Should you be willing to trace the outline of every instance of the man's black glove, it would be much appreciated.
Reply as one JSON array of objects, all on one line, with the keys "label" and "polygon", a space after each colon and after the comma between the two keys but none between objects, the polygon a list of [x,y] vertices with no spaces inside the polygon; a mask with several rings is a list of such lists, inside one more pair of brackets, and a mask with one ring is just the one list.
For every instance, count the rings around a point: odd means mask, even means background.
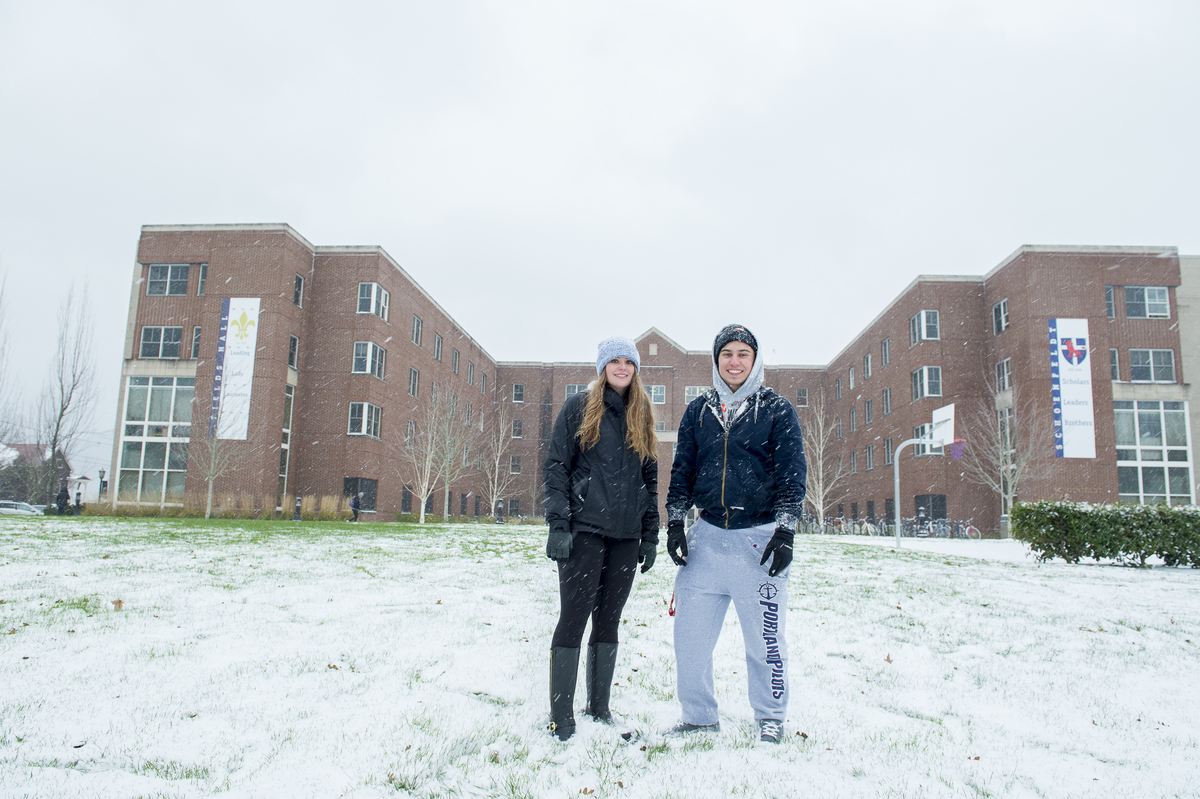
[{"label": "man's black glove", "polygon": [[642,574],[648,572],[652,567],[656,558],[657,543],[643,540],[640,544],[638,562],[643,564],[640,570]]},{"label": "man's black glove", "polygon": [[551,530],[548,537],[546,552],[548,558],[560,561],[569,559],[572,548],[572,536],[570,532],[561,530]]},{"label": "man's black glove", "polygon": [[793,557],[793,548],[794,532],[786,527],[778,527],[767,545],[761,558],[760,565],[764,565],[773,552],[772,563],[768,573],[772,577],[776,576],[789,566]]},{"label": "man's black glove", "polygon": [[688,550],[683,519],[668,522],[668,530],[667,551],[674,563],[679,566],[685,566]]}]

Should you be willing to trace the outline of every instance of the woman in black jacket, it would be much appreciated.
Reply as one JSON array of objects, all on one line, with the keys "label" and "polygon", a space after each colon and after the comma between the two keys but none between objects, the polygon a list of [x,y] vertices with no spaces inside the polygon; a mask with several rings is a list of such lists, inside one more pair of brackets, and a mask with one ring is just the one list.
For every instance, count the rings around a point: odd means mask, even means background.
[{"label": "woman in black jacket", "polygon": [[552,641],[550,682],[552,729],[562,741],[575,733],[573,706],[581,642],[588,619],[592,621],[585,677],[589,715],[601,722],[612,723],[609,699],[618,646],[618,630],[621,613],[632,587],[637,562],[641,562],[643,574],[653,566],[658,540],[657,449],[652,406],[638,375],[640,359],[633,340],[614,337],[599,343],[596,379],[587,392],[568,397],[555,423],[545,468],[545,508],[549,532],[546,555],[559,563],[560,616]]}]

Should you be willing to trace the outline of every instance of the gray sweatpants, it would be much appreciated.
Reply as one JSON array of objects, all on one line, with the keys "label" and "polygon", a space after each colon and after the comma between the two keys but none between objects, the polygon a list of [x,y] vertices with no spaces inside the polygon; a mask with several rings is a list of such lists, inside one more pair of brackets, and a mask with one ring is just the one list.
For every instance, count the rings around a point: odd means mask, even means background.
[{"label": "gray sweatpants", "polygon": [[718,707],[714,692],[713,653],[731,599],[734,605],[744,637],[749,698],[756,720],[768,719],[785,720],[788,700],[787,653],[785,633],[788,570],[773,578],[768,576],[770,561],[760,566],[762,554],[774,531],[775,523],[749,528],[724,530],[699,519],[689,532],[687,565],[679,568],[675,583],[674,644],[677,664],[678,694],[682,707],[682,722],[707,726],[718,722]]}]

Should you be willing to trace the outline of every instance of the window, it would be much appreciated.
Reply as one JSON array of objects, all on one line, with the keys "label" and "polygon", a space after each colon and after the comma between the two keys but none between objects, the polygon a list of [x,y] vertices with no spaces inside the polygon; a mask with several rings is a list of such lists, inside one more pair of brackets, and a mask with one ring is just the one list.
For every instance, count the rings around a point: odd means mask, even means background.
[{"label": "window", "polygon": [[1170,318],[1167,287],[1125,287],[1125,309],[1127,318]]},{"label": "window", "polygon": [[684,395],[685,403],[689,404],[707,391],[708,386],[686,386]]},{"label": "window", "polygon": [[471,423],[473,408],[472,403],[467,402],[464,415],[464,424],[468,425],[472,424]]},{"label": "window", "polygon": [[419,316],[413,314],[412,329],[412,342],[418,346],[421,346],[422,334],[422,321]]},{"label": "window", "polygon": [[452,373],[458,374],[459,368],[459,359],[460,355],[457,349],[452,348],[452,352],[451,365]]},{"label": "window", "polygon": [[436,401],[439,395],[439,389],[440,387],[438,381],[433,381],[431,385],[431,398]]},{"label": "window", "polygon": [[1110,355],[1110,365],[1111,381],[1120,381],[1119,366],[1119,357],[1118,350],[1114,348],[1109,349]]},{"label": "window", "polygon": [[523,421],[520,419],[514,419],[512,422],[512,433],[511,437],[515,439],[519,439],[523,437]]},{"label": "window", "polygon": [[303,307],[304,277],[296,273],[294,283],[294,290],[293,303],[299,307]]},{"label": "window", "polygon": [[385,377],[385,368],[386,350],[372,342],[355,342],[352,369],[352,373],[361,374],[371,374],[380,379]]},{"label": "window", "polygon": [[419,388],[419,373],[417,369],[413,367],[410,367],[410,372],[408,392],[410,396],[417,397]]},{"label": "window", "polygon": [[514,383],[513,386],[513,390],[512,401],[515,403],[523,403],[524,399],[524,384]]},{"label": "window", "polygon": [[197,296],[205,296],[207,274],[208,268],[208,264],[199,264],[199,276],[198,281]]},{"label": "window", "polygon": [[654,423],[654,432],[666,432],[666,426],[665,421],[661,420],[656,420]]},{"label": "window", "polygon": [[1131,381],[1138,382],[1175,383],[1174,354],[1172,350],[1130,349],[1130,365]]},{"label": "window", "polygon": [[867,520],[873,523],[875,522],[875,504],[874,500],[869,500],[867,503]]},{"label": "window", "polygon": [[510,456],[510,474],[521,474],[521,461],[522,455],[515,454]]},{"label": "window", "polygon": [[853,520],[856,521],[858,520],[858,502],[851,502],[851,515]]},{"label": "window", "polygon": [[665,404],[665,385],[649,385],[647,387],[649,395],[653,404]]},{"label": "window", "polygon": [[292,429],[294,401],[294,387],[290,385],[285,385],[284,411],[282,423],[280,457],[276,502],[276,508],[282,508],[283,498],[286,494],[288,478],[290,451],[290,440]]},{"label": "window", "polygon": [[199,326],[194,326],[193,331],[191,350],[191,359],[199,359],[201,327]]},{"label": "window", "polygon": [[854,367],[850,367],[848,371],[848,390],[853,390],[855,385],[855,372]]},{"label": "window", "polygon": [[381,438],[381,408],[370,403],[362,402],[350,402],[348,435],[363,435],[377,439]]},{"label": "window", "polygon": [[1007,358],[995,364],[995,389],[997,393],[1006,391],[1012,387],[1011,366],[1011,358]]},{"label": "window", "polygon": [[926,366],[912,372],[912,397],[914,401],[927,396],[936,397],[941,396],[941,371],[939,366]]},{"label": "window", "polygon": [[849,429],[851,433],[855,432],[857,428],[856,421],[856,408],[851,408],[849,412]]},{"label": "window", "polygon": [[[933,455],[943,455],[943,446],[932,446],[929,444],[919,443],[914,445],[914,456]],[[921,439],[925,438],[931,434],[932,428],[932,424],[924,424],[913,428],[913,438]]]},{"label": "window", "polygon": [[443,337],[439,334],[435,333],[434,344],[434,359],[441,362],[442,358]]},{"label": "window", "polygon": [[886,387],[883,391],[883,413],[885,416],[891,414],[892,408],[891,387]]},{"label": "window", "polygon": [[487,380],[487,374],[481,371],[480,379],[480,383],[481,393],[486,394]]},{"label": "window", "polygon": [[805,387],[798,387],[796,391],[796,407],[808,407],[808,389]]},{"label": "window", "polygon": [[1110,285],[1105,285],[1106,314],[1107,318],[1115,318],[1115,309],[1114,286]]},{"label": "window", "polygon": [[467,494],[460,494],[460,506],[459,515],[465,517],[467,514]]},{"label": "window", "polygon": [[851,474],[858,474],[857,459],[857,451],[852,451],[850,454],[850,470]]},{"label": "window", "polygon": [[884,461],[885,465],[890,465],[893,461],[893,439],[889,437],[884,440]]},{"label": "window", "polygon": [[910,346],[925,340],[936,340],[940,339],[939,330],[939,312],[935,310],[922,310],[910,319]]},{"label": "window", "polygon": [[578,393],[585,393],[587,390],[587,384],[567,384],[565,393],[566,399]]},{"label": "window", "polygon": [[841,378],[837,378],[835,381],[835,399],[842,399],[842,389]]},{"label": "window", "polygon": [[863,379],[869,379],[871,375],[872,358],[871,353],[864,354],[863,365]]},{"label": "window", "polygon": [[884,367],[890,364],[890,337],[881,341],[881,362]]},{"label": "window", "polygon": [[142,331],[141,347],[139,358],[150,358],[175,359],[180,357],[182,338],[182,327],[171,327],[143,326]]},{"label": "window", "polygon": [[129,377],[126,386],[116,499],[120,502],[139,502],[153,504],[179,504],[183,503],[195,385],[195,378],[147,377]]},{"label": "window", "polygon": [[994,335],[998,335],[1009,327],[1009,315],[1007,301],[1007,297],[994,305],[992,310]]},{"label": "window", "polygon": [[297,336],[291,334],[289,341],[288,366],[294,369],[298,369],[298,354],[299,340]]},{"label": "window", "polygon": [[873,420],[873,400],[869,398],[865,400],[864,407],[864,424],[870,424]]},{"label": "window", "polygon": [[[865,457],[865,470],[868,471],[873,470],[874,466],[874,458],[873,445],[868,445],[865,449],[864,453]],[[873,513],[869,513],[869,515],[873,515]]]},{"label": "window", "polygon": [[189,266],[185,264],[176,264],[172,265],[150,265],[147,285],[147,296],[186,296]]},{"label": "window", "polygon": [[1125,503],[1148,503],[1191,504],[1193,500],[1191,472],[1191,458],[1187,434],[1187,403],[1172,401],[1115,401],[1114,405],[1118,472],[1119,501]]},{"label": "window", "polygon": [[467,377],[467,385],[474,385],[474,366],[473,362],[468,362]]},{"label": "window", "polygon": [[377,479],[358,477],[343,477],[343,497],[349,497],[356,496],[361,493],[359,508],[360,512],[374,512],[376,508],[376,499],[378,487]]},{"label": "window", "polygon": [[510,516],[520,516],[520,503],[519,498],[510,498],[508,505],[508,512]]},{"label": "window", "polygon": [[359,288],[357,314],[373,314],[386,321],[388,320],[389,301],[390,297],[389,292],[376,283],[360,283]]},{"label": "window", "polygon": [[415,435],[415,422],[412,420],[406,420],[405,441],[406,444],[410,443],[413,439]]},{"label": "window", "polygon": [[401,513],[407,514],[412,512],[412,502],[414,494],[412,487],[408,485],[402,486],[401,509]]},{"label": "window", "polygon": [[840,416],[836,418],[835,430],[836,438],[840,440],[843,437],[842,432],[842,419]]}]

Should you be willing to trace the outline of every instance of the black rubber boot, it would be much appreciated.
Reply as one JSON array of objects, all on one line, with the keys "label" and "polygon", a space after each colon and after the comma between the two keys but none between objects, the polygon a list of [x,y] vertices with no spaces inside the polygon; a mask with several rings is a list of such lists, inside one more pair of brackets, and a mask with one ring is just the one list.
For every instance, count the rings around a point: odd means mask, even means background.
[{"label": "black rubber boot", "polygon": [[561,741],[567,740],[574,734],[576,726],[573,714],[573,704],[578,674],[579,648],[556,647],[551,649],[550,684],[551,729]]},{"label": "black rubber boot", "polygon": [[613,719],[609,705],[612,683],[617,657],[618,643],[599,643],[588,647],[588,655],[585,678],[587,694],[587,713],[598,721],[611,723]]}]

